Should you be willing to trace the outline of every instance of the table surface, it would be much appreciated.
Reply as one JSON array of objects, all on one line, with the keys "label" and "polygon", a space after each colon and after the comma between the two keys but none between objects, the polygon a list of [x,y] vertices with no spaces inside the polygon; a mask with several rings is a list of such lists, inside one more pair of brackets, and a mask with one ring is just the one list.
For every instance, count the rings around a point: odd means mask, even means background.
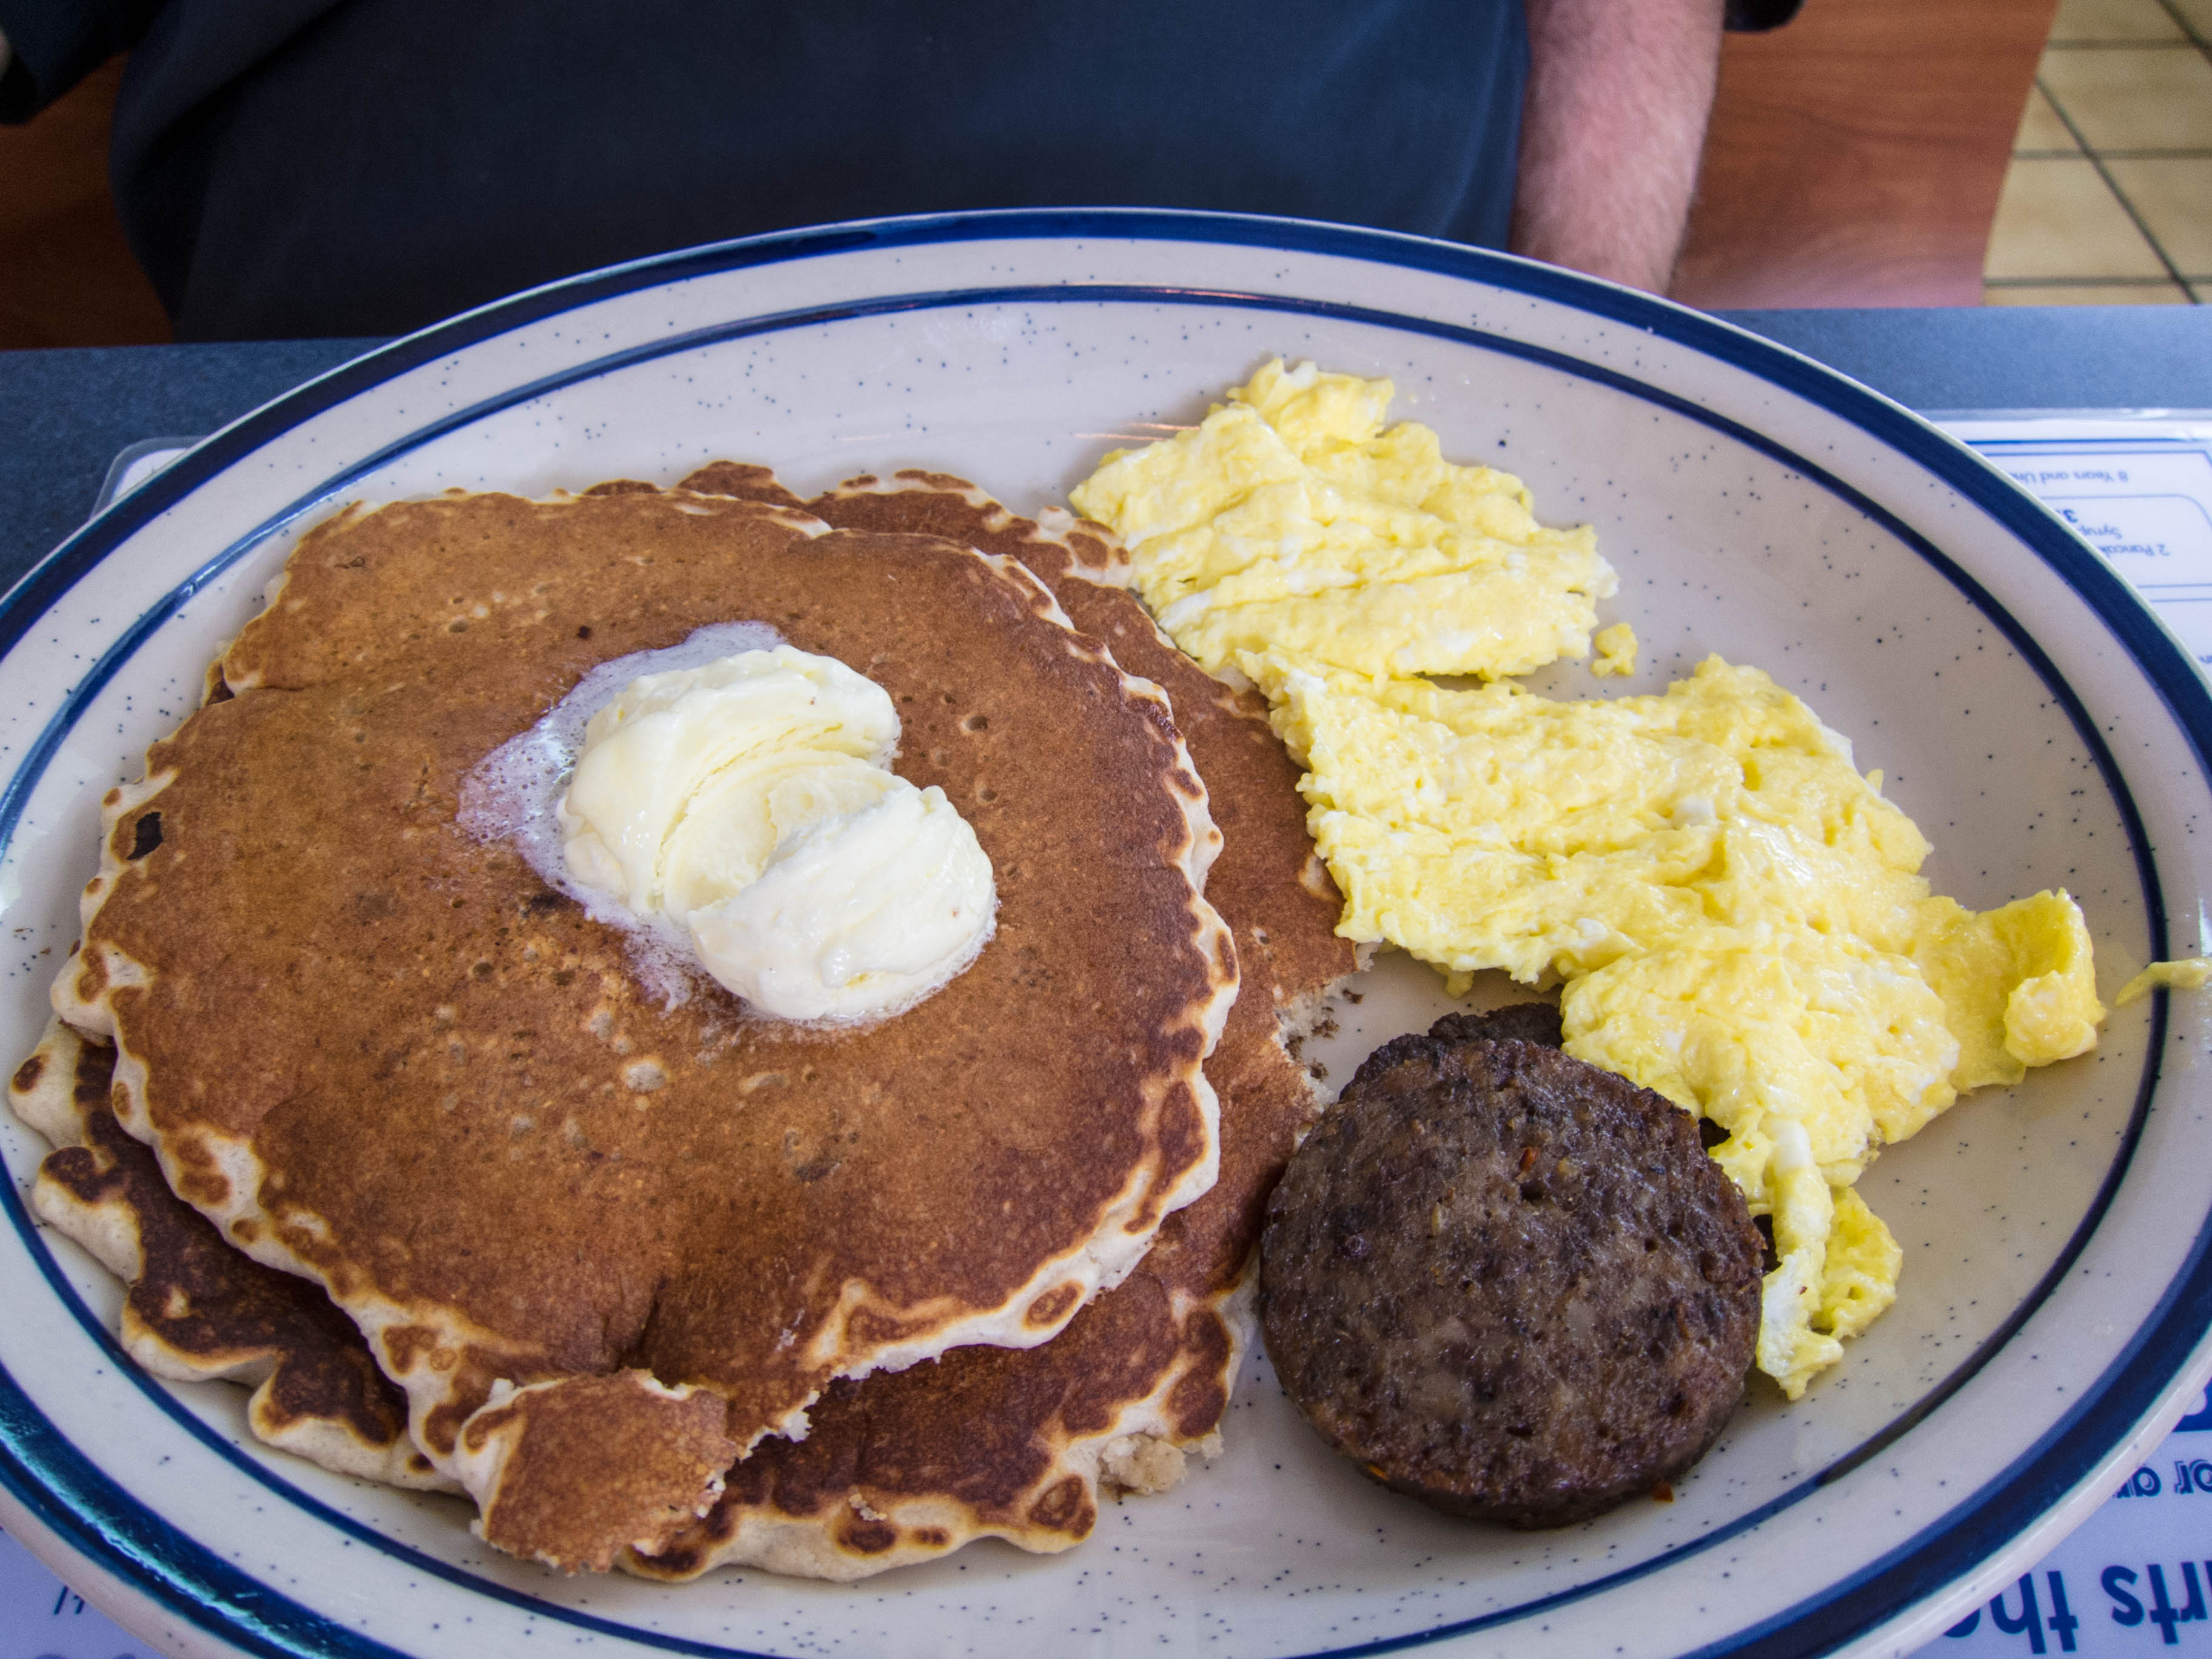
[{"label": "table surface", "polygon": [[[1726,319],[1808,354],[1923,413],[1971,410],[2212,409],[2212,307],[1727,312]],[[87,517],[112,456],[137,440],[207,434],[308,379],[382,343],[372,339],[198,344],[0,353],[0,591],[4,591]]]}]

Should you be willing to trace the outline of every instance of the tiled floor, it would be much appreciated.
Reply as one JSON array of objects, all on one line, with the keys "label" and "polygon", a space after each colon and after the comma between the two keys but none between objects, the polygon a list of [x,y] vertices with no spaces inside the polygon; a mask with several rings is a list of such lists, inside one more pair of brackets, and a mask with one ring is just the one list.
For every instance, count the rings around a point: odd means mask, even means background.
[{"label": "tiled floor", "polygon": [[2062,0],[2007,173],[1985,265],[1985,301],[1993,304],[2169,304],[2212,301],[2212,0]]}]

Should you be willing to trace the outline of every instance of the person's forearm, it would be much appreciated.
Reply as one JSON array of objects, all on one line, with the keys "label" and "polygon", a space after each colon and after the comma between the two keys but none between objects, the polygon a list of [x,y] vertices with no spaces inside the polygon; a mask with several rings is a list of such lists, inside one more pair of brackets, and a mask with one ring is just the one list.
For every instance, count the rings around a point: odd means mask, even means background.
[{"label": "person's forearm", "polygon": [[1656,291],[1665,289],[1681,244],[1713,94],[1721,38],[1723,0],[1527,0],[1531,62],[1524,107],[1510,246],[1514,252]]}]

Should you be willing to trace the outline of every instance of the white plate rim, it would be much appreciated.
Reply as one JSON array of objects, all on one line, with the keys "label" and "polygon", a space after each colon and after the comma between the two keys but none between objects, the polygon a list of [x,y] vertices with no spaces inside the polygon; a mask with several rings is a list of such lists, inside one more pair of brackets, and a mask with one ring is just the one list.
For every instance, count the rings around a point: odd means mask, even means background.
[{"label": "white plate rim", "polygon": [[[978,240],[1103,239],[1212,243],[1363,259],[1481,283],[1628,325],[1747,373],[1846,421],[1957,490],[2043,560],[2104,623],[2165,703],[2202,767],[2212,772],[2212,693],[2191,660],[2124,582],[2052,514],[1981,458],[1898,404],[1804,356],[1731,325],[1637,292],[1494,252],[1383,232],[1271,218],[1139,210],[1015,210],[922,216],[775,234],[641,260],[533,289],[392,343],[306,384],[210,437],[61,544],[0,599],[0,655],[13,649],[50,605],[137,530],[276,435],[373,386],[514,328],[662,283],[839,253]],[[2078,696],[1999,599],[1899,516],[1785,444],[1622,370],[1473,325],[1283,295],[1065,281],[898,294],[739,318],[582,362],[447,414],[350,464],[236,540],[112,642],[0,787],[0,848],[9,842],[33,785],[80,710],[153,629],[229,564],[396,455],[508,405],[639,361],[730,339],[890,312],[971,304],[1127,299],[1320,314],[1461,341],[1553,366],[1659,405],[1778,459],[1862,511],[1938,570],[1998,627],[2069,714],[2127,823],[2155,957],[2171,950],[2158,871],[2123,772]],[[2090,1477],[2179,1403],[2212,1323],[2212,1205],[2156,1310],[2058,1422],[1997,1475],[1899,1547],[1775,1617],[1698,1650],[1692,1659],[1831,1653],[1926,1606],[1945,1590],[2079,1515]],[[347,1630],[234,1567],[137,1502],[54,1431],[10,1376],[0,1369],[0,1498],[64,1547],[185,1622],[258,1655],[400,1659],[397,1650]],[[1927,1417],[1978,1371],[2047,1297],[2093,1236],[2127,1173],[2162,1067],[2167,1012],[2160,993],[2130,1123],[2094,1202],[2033,1293],[1914,1408],[1850,1455],[1709,1535],[1551,1596],[1423,1632],[1315,1653],[1314,1659],[1390,1652],[1474,1634],[1610,1589],[1735,1537],[1856,1468]],[[550,1619],[679,1653],[738,1659],[743,1650],[653,1632],[523,1596],[388,1540],[240,1457],[136,1369],[96,1318],[87,1327],[173,1419],[311,1514],[430,1573]],[[33,1224],[12,1188],[0,1202],[27,1243]],[[86,1311],[50,1264],[51,1285],[86,1321]]]}]

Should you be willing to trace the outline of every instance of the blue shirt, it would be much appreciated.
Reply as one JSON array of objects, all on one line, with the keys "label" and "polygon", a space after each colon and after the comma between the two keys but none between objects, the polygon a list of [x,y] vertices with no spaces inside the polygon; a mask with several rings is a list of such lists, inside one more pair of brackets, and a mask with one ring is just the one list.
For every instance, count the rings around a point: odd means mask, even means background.
[{"label": "blue shirt", "polygon": [[0,27],[21,59],[0,84],[0,118],[21,119],[114,50],[131,49],[111,149],[118,208],[182,339],[367,335],[403,331],[507,291],[599,264],[718,239],[851,217],[982,207],[1139,204],[1260,212],[1365,224],[1496,246],[1507,231],[1528,45],[1521,0],[1003,0],[624,1],[528,0],[0,0]]}]

